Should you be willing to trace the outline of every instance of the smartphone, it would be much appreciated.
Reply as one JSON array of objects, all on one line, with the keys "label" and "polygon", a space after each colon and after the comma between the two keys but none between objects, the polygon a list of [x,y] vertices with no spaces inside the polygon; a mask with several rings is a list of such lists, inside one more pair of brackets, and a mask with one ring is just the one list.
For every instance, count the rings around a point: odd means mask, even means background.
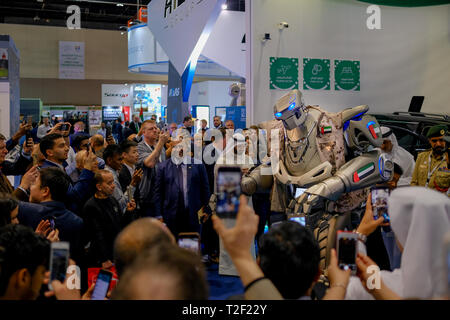
[{"label": "smartphone", "polygon": [[50,259],[50,280],[48,285],[50,290],[53,290],[51,283],[54,280],[58,280],[64,282],[66,275],[69,259],[69,252],[70,246],[69,242],[55,242],[51,244]]},{"label": "smartphone", "polygon": [[54,217],[50,217],[49,219],[50,225],[51,230],[55,230],[55,219]]},{"label": "smartphone", "polygon": [[32,125],[33,116],[32,115],[28,115],[30,116],[27,116],[27,123],[28,125]]},{"label": "smartphone", "polygon": [[[376,221],[379,217],[383,217],[385,222],[390,222],[390,218],[388,212],[388,200],[390,192],[390,189],[386,187],[373,187],[371,190],[371,200],[373,215]],[[385,232],[392,231],[388,225],[387,227],[382,227]]]},{"label": "smartphone", "polygon": [[303,215],[289,215],[291,216],[287,219],[290,221],[293,221],[298,223],[303,226],[307,225],[306,224],[306,217]]},{"label": "smartphone", "polygon": [[68,129],[68,125],[65,123],[63,123],[60,127],[60,131],[66,131]]},{"label": "smartphone", "polygon": [[241,194],[241,181],[242,175],[240,167],[234,167],[222,166],[224,167],[219,167],[217,177],[217,203],[216,212],[219,217],[226,217],[235,218],[237,214],[239,205],[239,198]]},{"label": "smartphone", "polygon": [[131,186],[129,186],[126,191],[127,193],[128,201],[131,202],[129,201],[133,200],[133,196]]},{"label": "smartphone", "polygon": [[200,254],[201,252],[200,234],[196,232],[189,232],[184,233],[179,233],[178,236],[178,243],[179,247],[187,249]]},{"label": "smartphone", "polygon": [[94,290],[91,297],[91,300],[104,300],[107,294],[113,275],[111,272],[102,269],[99,273],[96,280]]},{"label": "smartphone", "polygon": [[355,275],[357,270],[356,263],[358,236],[357,234],[352,232],[338,231],[337,236],[337,246],[338,264],[341,269],[346,270],[350,269],[352,274]]}]

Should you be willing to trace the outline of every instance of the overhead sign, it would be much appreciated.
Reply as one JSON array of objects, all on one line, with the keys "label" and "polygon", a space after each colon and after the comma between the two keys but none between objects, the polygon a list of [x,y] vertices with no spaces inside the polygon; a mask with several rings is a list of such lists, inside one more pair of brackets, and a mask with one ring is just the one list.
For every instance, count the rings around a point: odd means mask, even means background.
[{"label": "overhead sign", "polygon": [[84,42],[75,42],[59,41],[59,79],[85,79],[85,46]]},{"label": "overhead sign", "polygon": [[334,65],[335,69],[334,73],[335,77],[335,90],[339,90],[360,91],[360,62],[358,61],[340,60],[336,60]]},{"label": "overhead sign", "polygon": [[278,89],[287,90],[298,89],[298,58],[282,58],[270,57],[270,89]]},{"label": "overhead sign", "polygon": [[225,0],[152,0],[148,5],[148,26],[156,39],[173,64],[178,73],[182,75],[190,62],[195,64],[206,43],[216,21],[221,11],[221,7]]},{"label": "overhead sign", "polygon": [[319,59],[303,58],[303,89],[308,90],[314,89],[317,90],[330,90],[330,59]]},{"label": "overhead sign", "polygon": [[131,106],[133,102],[132,86],[121,85],[111,84],[102,84],[102,106]]}]

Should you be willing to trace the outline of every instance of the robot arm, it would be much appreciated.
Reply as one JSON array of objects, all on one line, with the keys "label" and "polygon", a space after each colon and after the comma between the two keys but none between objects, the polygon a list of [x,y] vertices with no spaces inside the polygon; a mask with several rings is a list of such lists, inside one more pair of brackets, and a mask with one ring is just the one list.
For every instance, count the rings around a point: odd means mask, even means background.
[{"label": "robot arm", "polygon": [[374,150],[351,160],[339,169],[334,176],[327,179],[307,189],[304,194],[297,199],[295,209],[296,212],[302,211],[305,213],[309,213],[312,207],[318,202],[320,198],[325,198],[332,201],[336,201],[342,193],[349,192],[370,186],[381,181],[388,181],[391,177],[393,170],[393,163],[382,154],[380,150]]},{"label": "robot arm", "polygon": [[266,190],[270,190],[272,186],[273,182],[273,175],[262,174],[262,170],[267,171],[271,170],[270,162],[269,164],[262,164],[252,170],[249,174],[242,177],[241,186],[242,192],[247,195],[251,195],[258,191]]}]

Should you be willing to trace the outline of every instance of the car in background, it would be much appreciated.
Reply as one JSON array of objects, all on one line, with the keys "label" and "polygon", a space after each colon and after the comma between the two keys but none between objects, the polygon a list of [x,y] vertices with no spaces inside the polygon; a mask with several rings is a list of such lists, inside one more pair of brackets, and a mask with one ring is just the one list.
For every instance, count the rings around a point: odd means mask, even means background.
[{"label": "car in background", "polygon": [[391,128],[396,136],[399,144],[402,147],[413,155],[416,160],[418,153],[422,152],[430,148],[430,146],[426,135],[430,127],[437,125],[446,125],[449,132],[450,130],[450,116],[447,114],[436,114],[417,112],[402,112],[399,111],[391,113],[371,113],[371,115],[375,117],[381,126],[385,126]]}]

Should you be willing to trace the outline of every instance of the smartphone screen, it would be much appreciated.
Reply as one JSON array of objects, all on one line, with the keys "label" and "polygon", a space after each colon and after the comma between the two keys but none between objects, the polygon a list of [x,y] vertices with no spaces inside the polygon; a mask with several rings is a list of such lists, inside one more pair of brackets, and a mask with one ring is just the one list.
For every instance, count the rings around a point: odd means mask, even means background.
[{"label": "smartphone screen", "polygon": [[358,241],[356,237],[347,236],[344,234],[338,235],[338,264],[341,269],[346,270],[351,269],[352,271],[356,271],[356,257],[357,241]]},{"label": "smartphone screen", "polygon": [[112,279],[112,273],[104,270],[100,270],[96,281],[94,290],[91,297],[91,300],[104,300],[107,294],[110,283]]},{"label": "smartphone screen", "polygon": [[307,225],[306,224],[306,217],[292,217],[288,219],[291,221],[293,221],[298,223],[303,226]]},{"label": "smartphone screen", "polygon": [[31,116],[27,116],[27,123],[30,125],[32,125],[32,121],[33,117]]},{"label": "smartphone screen", "polygon": [[49,287],[51,290],[51,281],[56,280],[60,280],[58,281],[64,282],[66,275],[68,265],[69,255],[69,242],[58,242],[56,243],[52,243],[51,247],[50,268],[51,268],[50,273],[50,278]]},{"label": "smartphone screen", "polygon": [[192,251],[196,253],[200,252],[199,251],[199,239],[197,238],[187,237],[183,237],[178,239],[178,245],[182,248],[184,248]]},{"label": "smartphone screen", "polygon": [[385,222],[389,222],[388,207],[389,188],[373,188],[371,191],[371,198],[372,208],[374,219],[378,219],[380,217],[384,217],[385,221]]},{"label": "smartphone screen", "polygon": [[241,193],[241,171],[239,167],[223,167],[218,169],[217,184],[217,190],[218,194],[217,199],[217,207],[216,211],[219,216],[226,216],[234,218],[237,213],[239,205],[239,197]]}]

